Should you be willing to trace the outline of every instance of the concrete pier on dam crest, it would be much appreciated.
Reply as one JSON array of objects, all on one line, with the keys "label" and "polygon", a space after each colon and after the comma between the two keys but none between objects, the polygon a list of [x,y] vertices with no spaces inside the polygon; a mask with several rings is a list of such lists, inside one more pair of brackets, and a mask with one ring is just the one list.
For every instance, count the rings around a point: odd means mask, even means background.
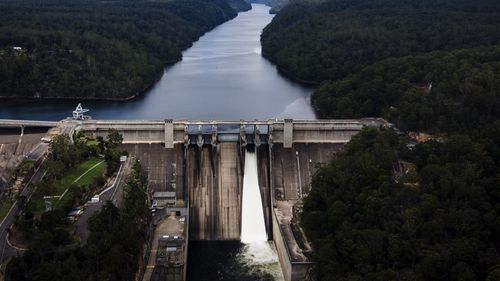
[{"label": "concrete pier on dam crest", "polygon": [[[186,220],[186,225],[183,239],[178,251],[183,251],[187,259],[188,240],[239,240],[241,232],[241,211],[245,149],[253,149],[257,154],[259,183],[268,237],[275,242],[281,266],[286,280],[308,280],[312,264],[309,259],[311,248],[297,222],[295,215],[301,203],[301,198],[309,192],[312,177],[319,168],[334,159],[337,151],[365,126],[380,126],[386,122],[381,119],[340,120],[306,120],[224,121],[152,120],[88,120],[80,121],[67,119],[57,123],[67,133],[81,132],[92,137],[106,136],[110,130],[115,130],[123,136],[123,147],[138,158],[147,171],[151,198],[159,212],[154,216],[161,216],[165,221]],[[160,270],[151,259],[145,262],[156,272],[172,272],[171,277],[155,278],[153,272],[150,280],[185,280],[185,265],[188,260],[176,259],[177,263],[166,270]],[[7,125],[22,124],[8,120]],[[157,257],[164,266],[164,259]],[[158,236],[164,239],[169,235]]]}]

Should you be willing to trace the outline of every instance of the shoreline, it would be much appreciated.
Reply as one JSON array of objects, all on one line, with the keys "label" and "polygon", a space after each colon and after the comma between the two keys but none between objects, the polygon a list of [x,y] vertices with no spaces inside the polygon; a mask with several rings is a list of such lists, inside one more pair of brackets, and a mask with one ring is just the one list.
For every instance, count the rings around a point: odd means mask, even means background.
[{"label": "shoreline", "polygon": [[304,86],[317,88],[324,82],[318,82],[305,80],[298,77],[294,75],[283,67],[279,65],[273,60],[263,52],[262,57],[268,61],[273,65],[274,65],[280,74],[281,74],[288,79],[299,84],[301,84]]},{"label": "shoreline", "polygon": [[158,83],[166,72],[168,68],[183,60],[183,53],[187,50],[192,47],[195,42],[199,41],[199,39],[207,33],[213,30],[219,26],[236,18],[240,13],[249,11],[253,8],[246,10],[241,10],[235,9],[237,15],[228,19],[214,26],[209,28],[188,45],[182,50],[180,58],[165,62],[161,72],[155,75],[151,84],[147,86],[141,91],[126,97],[116,97],[112,98],[100,97],[64,96],[38,97],[32,97],[4,96],[0,95],[0,100],[2,104],[7,106],[33,103],[39,101],[69,101],[73,100],[94,101],[102,101],[127,102],[142,97]]}]

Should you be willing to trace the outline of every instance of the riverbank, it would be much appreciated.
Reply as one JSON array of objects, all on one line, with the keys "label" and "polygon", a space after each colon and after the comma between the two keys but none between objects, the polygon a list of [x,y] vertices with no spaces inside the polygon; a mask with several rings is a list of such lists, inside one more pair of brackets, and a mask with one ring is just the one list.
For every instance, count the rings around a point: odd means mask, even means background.
[{"label": "riverbank", "polygon": [[[114,2],[110,3],[91,3],[75,1],[53,5],[36,5],[35,9],[28,3],[0,3],[0,38],[3,43],[0,47],[0,75],[0,99],[13,104],[19,99],[36,101],[42,99],[69,99],[123,101],[131,100],[147,92],[161,77],[165,68],[174,64],[182,59],[182,52],[187,49],[203,35],[223,23],[236,17],[239,11],[251,9],[250,5],[240,0],[225,1],[221,0],[208,2],[198,0],[186,1],[173,1],[166,3],[139,2],[135,3]],[[50,23],[41,30],[40,22]],[[95,11],[99,11],[98,16],[94,17]],[[24,28],[19,28],[20,22]]]},{"label": "riverbank", "polygon": [[164,75],[146,92],[141,91],[135,98],[124,101],[80,99],[39,99],[23,104],[7,105],[2,101],[0,118],[11,119],[60,120],[69,116],[79,102],[86,108],[90,109],[89,115],[96,119],[199,119],[225,120],[290,118],[299,119],[316,119],[311,107],[309,98],[312,88],[294,82],[283,75],[267,60],[261,56],[260,33],[271,22],[273,15],[269,14],[269,7],[259,4],[253,4],[252,10],[240,14],[235,18],[215,27],[201,37],[182,53],[182,59],[159,72]]}]

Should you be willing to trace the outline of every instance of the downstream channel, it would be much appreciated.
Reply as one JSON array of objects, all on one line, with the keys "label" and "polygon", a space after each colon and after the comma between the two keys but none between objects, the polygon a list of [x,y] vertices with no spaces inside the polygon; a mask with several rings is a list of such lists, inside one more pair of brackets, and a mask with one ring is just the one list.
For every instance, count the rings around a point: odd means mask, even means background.
[{"label": "downstream channel", "polygon": [[[85,107],[90,109],[89,114],[96,119],[210,119],[225,120],[286,118],[305,119],[314,119],[315,116],[309,102],[312,89],[297,84],[281,76],[274,66],[261,56],[260,34],[265,26],[271,21],[273,16],[268,13],[269,8],[263,5],[254,4],[252,10],[239,14],[236,18],[217,27],[202,37],[183,53],[183,60],[166,69],[161,79],[146,93],[139,98],[125,102],[93,101],[81,101]],[[78,101],[42,101],[34,103],[15,105],[0,105],[0,118],[19,119],[59,120],[70,116]]]}]

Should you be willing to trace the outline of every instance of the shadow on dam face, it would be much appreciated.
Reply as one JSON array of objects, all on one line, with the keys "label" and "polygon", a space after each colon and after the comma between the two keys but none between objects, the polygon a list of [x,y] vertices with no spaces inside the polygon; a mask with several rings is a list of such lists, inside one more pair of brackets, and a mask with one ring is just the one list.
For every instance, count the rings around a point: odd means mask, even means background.
[{"label": "shadow on dam face", "polygon": [[245,161],[245,149],[256,154],[258,185],[260,189],[266,229],[268,239],[272,240],[272,219],[273,207],[280,201],[298,200],[302,194],[307,194],[310,189],[311,178],[321,166],[325,165],[335,157],[335,153],[344,145],[340,144],[294,144],[292,148],[284,148],[279,144],[275,144],[271,147],[267,144],[258,146],[248,145],[244,148],[237,142],[221,142],[215,146],[205,145],[201,147],[176,144],[173,149],[166,149],[160,144],[126,144],[122,147],[137,157],[148,174],[148,185],[151,196],[156,192],[175,192],[176,198],[176,205],[189,206],[190,217],[189,228],[190,240],[241,240],[241,221],[244,167]]},{"label": "shadow on dam face", "polygon": [[242,219],[243,185],[246,150],[253,151],[256,163],[257,180],[263,209],[254,208],[263,213],[267,238],[274,242],[285,280],[308,280],[312,264],[309,259],[310,249],[305,238],[297,230],[294,206],[301,201],[301,197],[309,192],[311,179],[319,168],[334,159],[336,152],[342,148],[343,144],[325,143],[296,143],[290,148],[285,148],[280,144],[242,147],[239,142],[221,142],[216,145],[192,145],[176,144],[173,149],[166,149],[160,144],[127,144],[123,147],[137,157],[147,171],[150,194],[157,192],[175,192],[177,206],[189,207],[189,241],[241,241]]},{"label": "shadow on dam face", "polygon": [[187,174],[187,185],[189,197],[190,215],[190,240],[239,240],[241,229],[241,205],[242,195],[244,155],[238,142],[224,142],[214,146],[205,146],[201,147],[191,146],[187,148],[186,170]]}]

